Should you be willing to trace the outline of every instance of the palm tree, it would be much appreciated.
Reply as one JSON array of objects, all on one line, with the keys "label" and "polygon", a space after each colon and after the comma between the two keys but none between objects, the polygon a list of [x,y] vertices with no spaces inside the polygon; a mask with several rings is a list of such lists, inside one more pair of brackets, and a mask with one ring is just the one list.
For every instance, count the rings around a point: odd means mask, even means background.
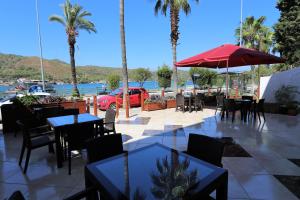
[{"label": "palm tree", "polygon": [[[263,16],[262,16],[257,19],[256,20],[254,16],[249,16],[251,17],[247,17],[243,23],[242,34],[242,45],[248,48],[251,48],[268,53],[270,50],[273,44],[272,40],[273,36],[273,32],[267,27],[263,25],[267,17]],[[239,43],[240,37],[240,27],[238,27],[235,31],[235,35]],[[254,86],[254,72],[255,66],[251,65],[252,86]],[[254,90],[254,87],[251,88]]]},{"label": "palm tree", "polygon": [[122,65],[123,83],[123,105],[125,106],[126,110],[126,115],[127,119],[129,117],[129,113],[127,105],[128,84],[128,72],[127,67],[126,48],[125,32],[124,17],[124,0],[120,0],[120,29],[121,41],[122,59]]},{"label": "palm tree", "polygon": [[[175,64],[177,60],[177,52],[176,50],[178,42],[179,36],[179,25],[180,17],[179,15],[181,10],[187,15],[191,12],[191,8],[188,0],[156,0],[155,10],[155,14],[156,16],[160,10],[162,14],[166,16],[169,8],[170,15],[171,33],[170,35],[171,39],[172,50],[173,60],[173,76],[174,88],[177,92],[177,78],[178,80],[177,73],[177,69],[175,65]],[[199,0],[194,1],[199,2]]]},{"label": "palm tree", "polygon": [[77,4],[72,5],[69,0],[65,0],[67,1],[62,5],[63,14],[65,14],[63,16],[53,15],[49,17],[49,20],[52,21],[57,22],[63,25],[65,28],[68,40],[70,57],[71,72],[72,76],[73,88],[73,95],[77,97],[79,97],[80,96],[79,91],[77,87],[77,82],[75,64],[75,59],[74,57],[75,53],[75,49],[74,47],[76,42],[76,38],[79,34],[79,30],[84,30],[90,33],[93,32],[97,33],[96,32],[95,25],[91,22],[84,18],[91,15],[91,13],[84,10],[83,11],[83,7]]}]

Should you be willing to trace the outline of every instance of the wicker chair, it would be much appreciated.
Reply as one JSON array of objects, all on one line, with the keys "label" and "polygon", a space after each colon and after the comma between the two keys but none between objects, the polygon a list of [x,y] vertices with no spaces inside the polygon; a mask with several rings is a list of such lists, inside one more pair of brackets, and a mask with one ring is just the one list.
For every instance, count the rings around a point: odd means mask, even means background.
[{"label": "wicker chair", "polygon": [[197,158],[215,165],[221,167],[223,166],[221,162],[222,162],[222,157],[224,149],[224,144],[218,140],[214,138],[202,135],[194,134],[190,133],[189,136],[187,151],[183,153],[186,153]]},{"label": "wicker chair", "polygon": [[53,131],[52,131],[45,126],[38,126],[36,120],[18,120],[17,123],[19,126],[22,132],[23,136],[23,141],[21,149],[21,152],[19,160],[19,165],[21,166],[25,149],[27,149],[27,152],[25,164],[23,171],[24,174],[26,174],[31,153],[32,150],[46,146],[48,146],[49,150],[50,153],[54,153],[54,150],[53,145],[55,142],[53,135]]},{"label": "wicker chair", "polygon": [[177,112],[179,107],[182,111],[183,113],[185,110],[185,103],[184,96],[181,94],[176,94],[176,110]]},{"label": "wicker chair", "polygon": [[[112,109],[107,109],[105,114],[105,118],[104,120],[102,133],[101,135],[106,133],[108,134],[112,132],[115,134],[116,134],[115,125],[115,121],[116,111]],[[101,127],[100,130],[101,132]]]}]

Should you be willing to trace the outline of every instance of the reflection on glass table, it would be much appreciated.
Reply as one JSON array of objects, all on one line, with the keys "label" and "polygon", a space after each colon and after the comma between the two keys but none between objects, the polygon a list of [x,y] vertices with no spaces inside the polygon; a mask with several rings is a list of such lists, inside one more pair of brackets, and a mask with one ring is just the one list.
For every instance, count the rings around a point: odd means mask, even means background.
[{"label": "reflection on glass table", "polygon": [[87,165],[85,174],[88,186],[95,186],[100,189],[102,193],[110,199],[137,199],[141,200],[160,199],[197,199],[206,197],[216,189],[217,199],[227,199],[227,189],[228,175],[226,170],[174,150],[159,144],[154,144],[149,146],[133,151]]}]

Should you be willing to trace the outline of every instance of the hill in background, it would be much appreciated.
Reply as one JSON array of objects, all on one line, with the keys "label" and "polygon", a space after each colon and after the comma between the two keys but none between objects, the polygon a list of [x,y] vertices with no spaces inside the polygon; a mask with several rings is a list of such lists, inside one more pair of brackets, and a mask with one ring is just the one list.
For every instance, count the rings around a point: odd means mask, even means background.
[{"label": "hill in background", "polygon": [[[19,78],[34,79],[41,79],[40,70],[40,61],[38,57],[32,57],[22,56],[10,54],[0,54],[0,80],[5,81],[15,81]],[[93,66],[76,66],[78,82],[83,83],[101,81],[106,81],[107,74],[114,73],[118,74],[122,77],[122,69],[120,68],[107,67]],[[56,82],[60,82],[71,83],[71,78],[70,65],[62,61],[55,59],[51,60],[43,59],[46,80]],[[184,79],[188,79],[188,71],[178,71],[180,77]],[[133,69],[128,69],[129,80],[132,74]],[[153,72],[152,80],[156,80],[156,72]]]}]

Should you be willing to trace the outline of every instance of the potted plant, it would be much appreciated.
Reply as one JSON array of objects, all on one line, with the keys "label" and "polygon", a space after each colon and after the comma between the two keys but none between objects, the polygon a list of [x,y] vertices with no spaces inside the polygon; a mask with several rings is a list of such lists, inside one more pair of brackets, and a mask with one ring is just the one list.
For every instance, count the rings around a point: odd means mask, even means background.
[{"label": "potted plant", "polygon": [[170,96],[166,97],[166,102],[167,108],[175,108],[176,106],[176,100],[174,96]]},{"label": "potted plant", "polygon": [[162,97],[156,96],[151,96],[151,97],[145,100],[144,105],[144,110],[147,111],[151,111],[165,109],[166,107],[166,101],[161,98]]},{"label": "potted plant", "polygon": [[275,93],[275,97],[276,101],[280,104],[280,112],[284,114],[295,115],[299,114],[298,113],[298,103],[300,103],[295,100],[297,94],[300,94],[296,86],[286,85],[288,86],[282,85]]}]

